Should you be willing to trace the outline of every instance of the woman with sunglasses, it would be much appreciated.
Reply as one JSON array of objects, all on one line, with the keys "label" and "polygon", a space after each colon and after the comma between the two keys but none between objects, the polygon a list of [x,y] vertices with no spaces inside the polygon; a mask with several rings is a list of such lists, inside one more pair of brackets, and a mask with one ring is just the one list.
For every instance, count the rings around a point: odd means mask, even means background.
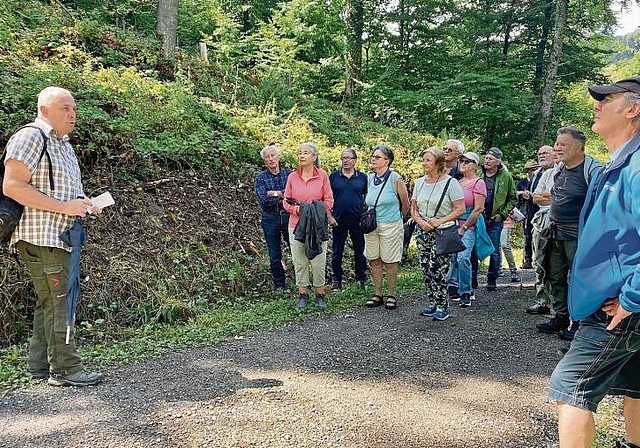
[{"label": "woman with sunglasses", "polygon": [[[368,208],[375,208],[377,225],[376,229],[365,235],[365,255],[370,264],[375,293],[366,303],[366,307],[376,307],[384,304],[386,309],[397,309],[397,301],[395,293],[398,264],[402,260],[404,229],[402,217],[409,211],[409,202],[407,188],[400,174],[390,169],[394,156],[393,151],[388,146],[380,145],[375,147],[371,157],[371,165],[374,172],[368,176],[368,191],[365,201]],[[387,295],[383,295],[382,285],[383,281],[383,267],[386,272],[387,282]]]},{"label": "woman with sunglasses", "polygon": [[476,224],[484,209],[485,199],[487,194],[485,182],[479,178],[476,172],[480,158],[475,152],[467,152],[459,157],[459,169],[463,175],[460,181],[464,194],[465,213],[459,220],[460,225],[459,232],[466,250],[452,255],[451,269],[448,275],[448,285],[449,295],[455,300],[459,298],[461,307],[470,307],[474,296],[472,287],[471,254],[474,249],[476,240]]},{"label": "woman with sunglasses", "polygon": [[422,152],[422,163],[425,175],[417,180],[412,194],[411,207],[412,217],[417,224],[416,233],[416,240],[419,256],[419,262],[423,272],[425,291],[428,301],[428,305],[420,314],[442,322],[449,317],[448,307],[447,274],[449,270],[451,257],[447,255],[440,255],[436,253],[436,244],[435,229],[444,229],[457,225],[456,221],[464,212],[464,197],[462,189],[458,181],[445,173],[445,152],[439,148],[431,147]]}]

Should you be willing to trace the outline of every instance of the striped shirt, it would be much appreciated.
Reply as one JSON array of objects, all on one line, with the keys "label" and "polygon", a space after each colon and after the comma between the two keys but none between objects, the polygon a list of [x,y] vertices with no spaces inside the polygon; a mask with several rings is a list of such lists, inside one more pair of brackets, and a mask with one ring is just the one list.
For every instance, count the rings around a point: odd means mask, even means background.
[{"label": "striped shirt", "polygon": [[[30,183],[41,192],[60,201],[68,201],[84,196],[81,173],[77,158],[67,136],[59,138],[51,126],[42,119],[38,118],[31,124],[41,128],[48,137],[48,145],[47,150],[50,156],[53,167],[53,176],[54,190],[50,190],[48,165],[50,160],[45,155],[40,159],[43,147],[42,135],[36,129],[26,128],[20,130],[11,137],[6,147],[7,154],[5,160],[14,159],[23,162],[31,173]],[[72,250],[60,240],[59,234],[72,226],[75,217],[57,213],[25,207],[21,219],[12,236],[10,243],[11,248],[19,241],[25,241],[38,246],[60,248],[68,251]]]}]

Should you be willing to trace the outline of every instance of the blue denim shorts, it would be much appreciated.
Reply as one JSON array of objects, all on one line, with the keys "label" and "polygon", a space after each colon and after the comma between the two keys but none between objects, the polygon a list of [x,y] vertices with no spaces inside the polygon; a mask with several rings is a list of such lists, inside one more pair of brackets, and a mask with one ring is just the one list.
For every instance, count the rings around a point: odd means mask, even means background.
[{"label": "blue denim shorts", "polygon": [[549,390],[549,398],[580,408],[595,412],[600,401],[607,395],[621,395],[640,400],[640,314],[634,314],[625,318],[613,331],[607,331],[606,327],[611,320],[603,311],[599,310],[582,321],[569,350],[556,367],[552,375]]}]

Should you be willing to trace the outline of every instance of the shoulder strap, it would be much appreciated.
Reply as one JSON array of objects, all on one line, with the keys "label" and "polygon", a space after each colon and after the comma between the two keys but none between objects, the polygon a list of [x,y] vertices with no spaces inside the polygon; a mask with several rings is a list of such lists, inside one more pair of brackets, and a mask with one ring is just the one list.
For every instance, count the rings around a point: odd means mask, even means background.
[{"label": "shoulder strap", "polygon": [[449,185],[452,179],[450,176],[446,183],[441,196],[437,205],[433,218],[436,218],[438,212],[440,208],[444,198],[448,190]]},{"label": "shoulder strap", "polygon": [[[381,194],[391,174],[391,171],[390,168],[385,176],[385,179],[380,190],[378,194],[375,202],[373,208],[375,209],[377,206],[378,201]],[[373,175],[375,179],[375,172]]]},{"label": "shoulder strap", "polygon": [[[16,130],[16,133],[21,130],[27,128],[32,128],[38,130],[42,137],[43,141],[43,146],[42,151],[38,159],[38,165],[42,159],[44,155],[46,155],[49,163],[48,168],[50,188],[54,192],[53,169],[50,155],[48,152],[48,138],[42,129],[36,126],[32,125],[25,125]],[[6,154],[6,147],[4,153],[3,151],[2,161],[4,161]],[[1,170],[4,172],[4,163]]]}]

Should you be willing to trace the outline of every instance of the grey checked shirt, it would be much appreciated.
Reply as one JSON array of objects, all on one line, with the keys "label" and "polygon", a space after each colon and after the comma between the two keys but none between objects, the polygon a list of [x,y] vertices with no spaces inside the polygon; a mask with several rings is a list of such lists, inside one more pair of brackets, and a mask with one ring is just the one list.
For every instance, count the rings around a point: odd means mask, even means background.
[{"label": "grey checked shirt", "polygon": [[[36,129],[28,128],[22,129],[12,136],[7,144],[7,152],[6,159],[13,159],[23,162],[31,172],[31,184],[42,193],[61,201],[68,201],[84,196],[81,174],[77,158],[67,136],[59,138],[51,126],[42,119],[37,118],[32,124],[42,129],[48,137],[48,150],[53,168],[53,175],[54,191],[50,190],[48,165],[50,161],[45,154],[39,161],[43,146],[42,136]],[[11,248],[19,241],[25,241],[38,246],[55,247],[71,251],[59,238],[59,234],[72,226],[75,218],[71,216],[25,207],[21,220],[11,238],[10,244]]]}]

